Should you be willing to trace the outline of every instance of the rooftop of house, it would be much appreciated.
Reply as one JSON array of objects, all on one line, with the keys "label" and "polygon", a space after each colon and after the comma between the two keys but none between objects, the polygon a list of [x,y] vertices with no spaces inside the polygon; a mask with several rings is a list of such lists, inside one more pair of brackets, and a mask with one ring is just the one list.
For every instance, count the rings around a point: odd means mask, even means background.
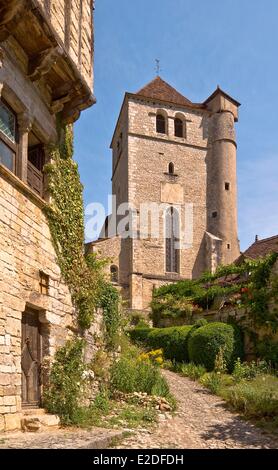
[{"label": "rooftop of house", "polygon": [[274,253],[278,253],[278,235],[274,236],[260,240],[256,237],[255,241],[247,250],[242,253],[240,258],[255,259],[262,258],[270,254]]}]

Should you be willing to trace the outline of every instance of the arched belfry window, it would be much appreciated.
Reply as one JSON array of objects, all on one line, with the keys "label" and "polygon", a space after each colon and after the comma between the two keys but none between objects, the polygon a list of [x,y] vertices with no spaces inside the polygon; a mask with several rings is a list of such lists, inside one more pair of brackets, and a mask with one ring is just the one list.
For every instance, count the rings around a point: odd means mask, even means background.
[{"label": "arched belfry window", "polygon": [[162,134],[166,134],[166,119],[162,114],[158,114],[156,117],[156,130],[157,132]]},{"label": "arched belfry window", "polygon": [[174,122],[175,132],[175,136],[180,138],[184,137],[184,133],[183,122],[180,118],[175,118]]},{"label": "arched belfry window", "polygon": [[174,175],[174,163],[170,162],[168,168],[168,172],[169,174]]},{"label": "arched belfry window", "polygon": [[118,267],[114,265],[113,264],[110,268],[110,278],[112,283],[118,283],[119,279],[118,272]]},{"label": "arched belfry window", "polygon": [[165,222],[165,229],[166,227],[165,234],[166,238],[165,243],[166,271],[167,272],[179,273],[179,251],[178,247],[179,237],[179,214],[177,210],[172,207],[167,209],[166,213]]}]

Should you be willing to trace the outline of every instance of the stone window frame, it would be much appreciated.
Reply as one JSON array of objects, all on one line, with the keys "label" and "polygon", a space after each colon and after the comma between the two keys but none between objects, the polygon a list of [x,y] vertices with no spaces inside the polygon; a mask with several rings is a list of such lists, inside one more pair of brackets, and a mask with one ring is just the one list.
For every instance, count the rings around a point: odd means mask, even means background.
[{"label": "stone window frame", "polygon": [[[169,117],[167,113],[164,109],[157,109],[155,116],[155,130],[157,134],[163,136],[161,135],[167,136],[169,132],[169,125],[168,121]],[[161,116],[164,118],[165,128],[165,132],[162,132],[158,131],[158,117]]]},{"label": "stone window frame", "polygon": [[113,284],[118,284],[119,280],[119,269],[117,265],[114,264],[110,266],[110,279]]},{"label": "stone window frame", "polygon": [[[182,139],[186,140],[187,138],[187,122],[186,118],[184,114],[180,112],[176,112],[174,118],[174,137],[178,139]],[[176,135],[176,121],[178,120],[182,122],[182,135]]]},{"label": "stone window frame", "polygon": [[41,269],[39,272],[39,280],[40,294],[44,295],[48,295],[49,294],[50,280],[50,276],[43,271]]},{"label": "stone window frame", "polygon": [[4,98],[3,98],[0,93],[0,105],[7,109],[9,113],[13,116],[14,120],[14,130],[15,138],[14,143],[1,129],[0,132],[0,140],[4,145],[6,147],[14,154],[14,156],[12,164],[12,169],[11,169],[5,165],[6,164],[0,162],[2,165],[9,169],[12,173],[17,174],[18,162],[18,128],[17,115],[15,111],[14,110]]}]

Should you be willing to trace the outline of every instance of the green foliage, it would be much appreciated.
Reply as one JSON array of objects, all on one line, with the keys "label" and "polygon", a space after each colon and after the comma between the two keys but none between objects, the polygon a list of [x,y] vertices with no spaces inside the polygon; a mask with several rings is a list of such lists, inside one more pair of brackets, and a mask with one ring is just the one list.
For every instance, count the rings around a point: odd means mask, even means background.
[{"label": "green foliage", "polygon": [[[269,326],[275,332],[278,328],[278,322],[277,309],[269,309],[269,305],[270,301],[278,302],[278,277],[272,277],[271,274],[272,267],[278,258],[278,254],[274,253],[261,260],[249,260],[240,265],[219,266],[215,274],[205,273],[197,280],[189,280],[181,281],[175,284],[163,286],[154,291],[152,305],[152,317],[156,326],[160,320],[166,318],[184,318],[185,323],[194,322],[194,314],[211,309],[216,298],[227,299],[236,306],[245,307],[249,313],[250,320],[254,326]],[[231,285],[218,284],[219,279],[230,274],[238,274],[242,276],[241,282]]]},{"label": "green foliage", "polygon": [[148,336],[151,330],[152,329],[148,327],[146,328],[143,328],[139,327],[132,330],[129,330],[129,335],[132,341],[139,342],[146,342],[146,344],[148,340]]},{"label": "green foliage", "polygon": [[216,356],[214,366],[214,371],[217,373],[223,374],[226,373],[227,369],[227,366],[224,354],[225,348],[225,346],[220,346],[219,350]]},{"label": "green foliage", "polygon": [[83,188],[81,184],[77,165],[73,158],[73,135],[72,126],[62,126],[58,123],[57,129],[59,138],[58,144],[50,148],[51,163],[45,165],[44,171],[48,176],[48,190],[52,198],[51,203],[45,210],[60,268],[65,281],[70,289],[73,301],[78,311],[78,324],[83,329],[87,329],[91,326],[96,308],[100,306],[104,308],[104,317],[109,345],[113,343],[116,335],[116,331],[119,326],[119,315],[118,306],[119,300],[117,292],[105,279],[103,273],[103,267],[107,260],[97,260],[95,253],[84,257],[84,223],[83,200]]},{"label": "green foliage", "polygon": [[221,384],[221,376],[220,374],[215,372],[210,372],[212,373],[207,373],[202,376],[200,380],[200,383],[210,390],[212,394],[218,394]]},{"label": "green foliage", "polygon": [[59,144],[50,147],[50,153],[51,163],[45,165],[44,170],[48,177],[48,190],[52,198],[51,203],[45,210],[53,242],[63,277],[71,292],[73,300],[78,310],[78,319],[80,327],[85,329],[90,327],[98,298],[101,273],[100,269],[91,269],[92,265],[90,259],[84,258],[84,238],[83,189],[81,184],[77,165],[73,158],[73,137],[72,126],[64,126],[58,125]]},{"label": "green foliage", "polygon": [[184,326],[180,327],[160,328],[147,329],[137,328],[129,332],[131,339],[143,342],[148,346],[155,349],[162,348],[165,359],[175,360],[179,362],[186,362],[188,359],[187,345],[188,341],[188,336],[191,330],[192,326]]},{"label": "green foliage", "polygon": [[83,376],[85,368],[83,362],[83,357],[84,341],[80,339],[75,339],[68,342],[56,352],[49,379],[49,385],[44,393],[43,402],[44,406],[48,412],[59,415],[63,424],[76,424],[76,414],[79,407],[79,401],[82,394]]},{"label": "green foliage", "polygon": [[207,323],[206,320],[200,320],[193,325],[187,325],[178,327],[160,328],[136,328],[129,331],[130,338],[134,341],[145,344],[147,346],[156,349],[162,348],[164,357],[167,360],[173,360],[177,362],[188,362],[189,358],[188,353],[188,342],[191,335],[195,330]]},{"label": "green foliage", "polygon": [[257,362],[253,361],[249,363],[245,362],[243,364],[239,358],[238,358],[235,363],[233,373],[232,372],[233,377],[236,382],[239,382],[244,379],[249,380],[253,379],[254,378],[259,375],[268,374],[266,373],[270,372],[270,368],[268,364],[264,361]]},{"label": "green foliage", "polygon": [[92,408],[97,410],[106,415],[109,413],[110,409],[110,405],[111,405],[108,391],[104,388],[96,395]]},{"label": "green foliage", "polygon": [[242,412],[248,417],[257,419],[269,417],[274,418],[278,418],[278,380],[276,377],[269,375],[260,375],[248,381],[243,381],[231,387],[229,387],[221,391],[221,395],[226,399],[235,410]]},{"label": "green foliage", "polygon": [[156,367],[149,363],[137,361],[137,358],[125,357],[121,357],[118,361],[114,363],[111,369],[111,384],[112,390],[117,390],[125,393],[140,392],[144,392],[150,395],[156,394],[159,392],[162,396],[167,397],[169,393],[169,389],[166,380],[161,375],[160,370]]},{"label": "green foliage", "polygon": [[119,308],[119,293],[115,287],[108,283],[103,283],[103,284],[100,296],[100,305],[103,309],[103,316],[106,329],[107,343],[108,347],[113,347],[117,345],[117,341],[121,324],[121,320]]},{"label": "green foliage", "polygon": [[191,330],[192,326],[185,326],[181,327],[160,328],[162,329],[155,328],[151,330],[148,336],[147,343],[153,348],[162,348],[164,356],[167,359],[175,360],[179,362],[186,362],[188,359],[188,336]]},{"label": "green foliage", "polygon": [[221,347],[225,349],[223,353],[225,361],[229,370],[231,370],[237,357],[243,357],[243,347],[241,335],[239,329],[235,326],[223,323],[216,322],[214,323],[210,323],[200,328],[193,332],[189,339],[188,349],[189,353],[189,358],[193,363],[204,365],[209,372],[214,369],[216,357]]},{"label": "green foliage", "polygon": [[257,342],[256,347],[258,356],[268,362],[273,368],[278,369],[278,341],[274,341],[274,340],[267,336]]},{"label": "green foliage", "polygon": [[187,364],[182,364],[180,369],[180,373],[185,376],[195,381],[200,379],[206,372],[206,371],[205,367],[201,365],[197,365],[193,363],[189,363]]}]

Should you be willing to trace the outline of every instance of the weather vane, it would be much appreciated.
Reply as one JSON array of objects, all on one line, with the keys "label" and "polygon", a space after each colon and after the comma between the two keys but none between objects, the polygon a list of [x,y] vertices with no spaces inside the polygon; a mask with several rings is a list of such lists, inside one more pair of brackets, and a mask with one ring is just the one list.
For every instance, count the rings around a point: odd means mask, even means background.
[{"label": "weather vane", "polygon": [[157,76],[159,76],[162,69],[161,70],[160,63],[160,59],[155,59],[156,65],[156,72]]}]

